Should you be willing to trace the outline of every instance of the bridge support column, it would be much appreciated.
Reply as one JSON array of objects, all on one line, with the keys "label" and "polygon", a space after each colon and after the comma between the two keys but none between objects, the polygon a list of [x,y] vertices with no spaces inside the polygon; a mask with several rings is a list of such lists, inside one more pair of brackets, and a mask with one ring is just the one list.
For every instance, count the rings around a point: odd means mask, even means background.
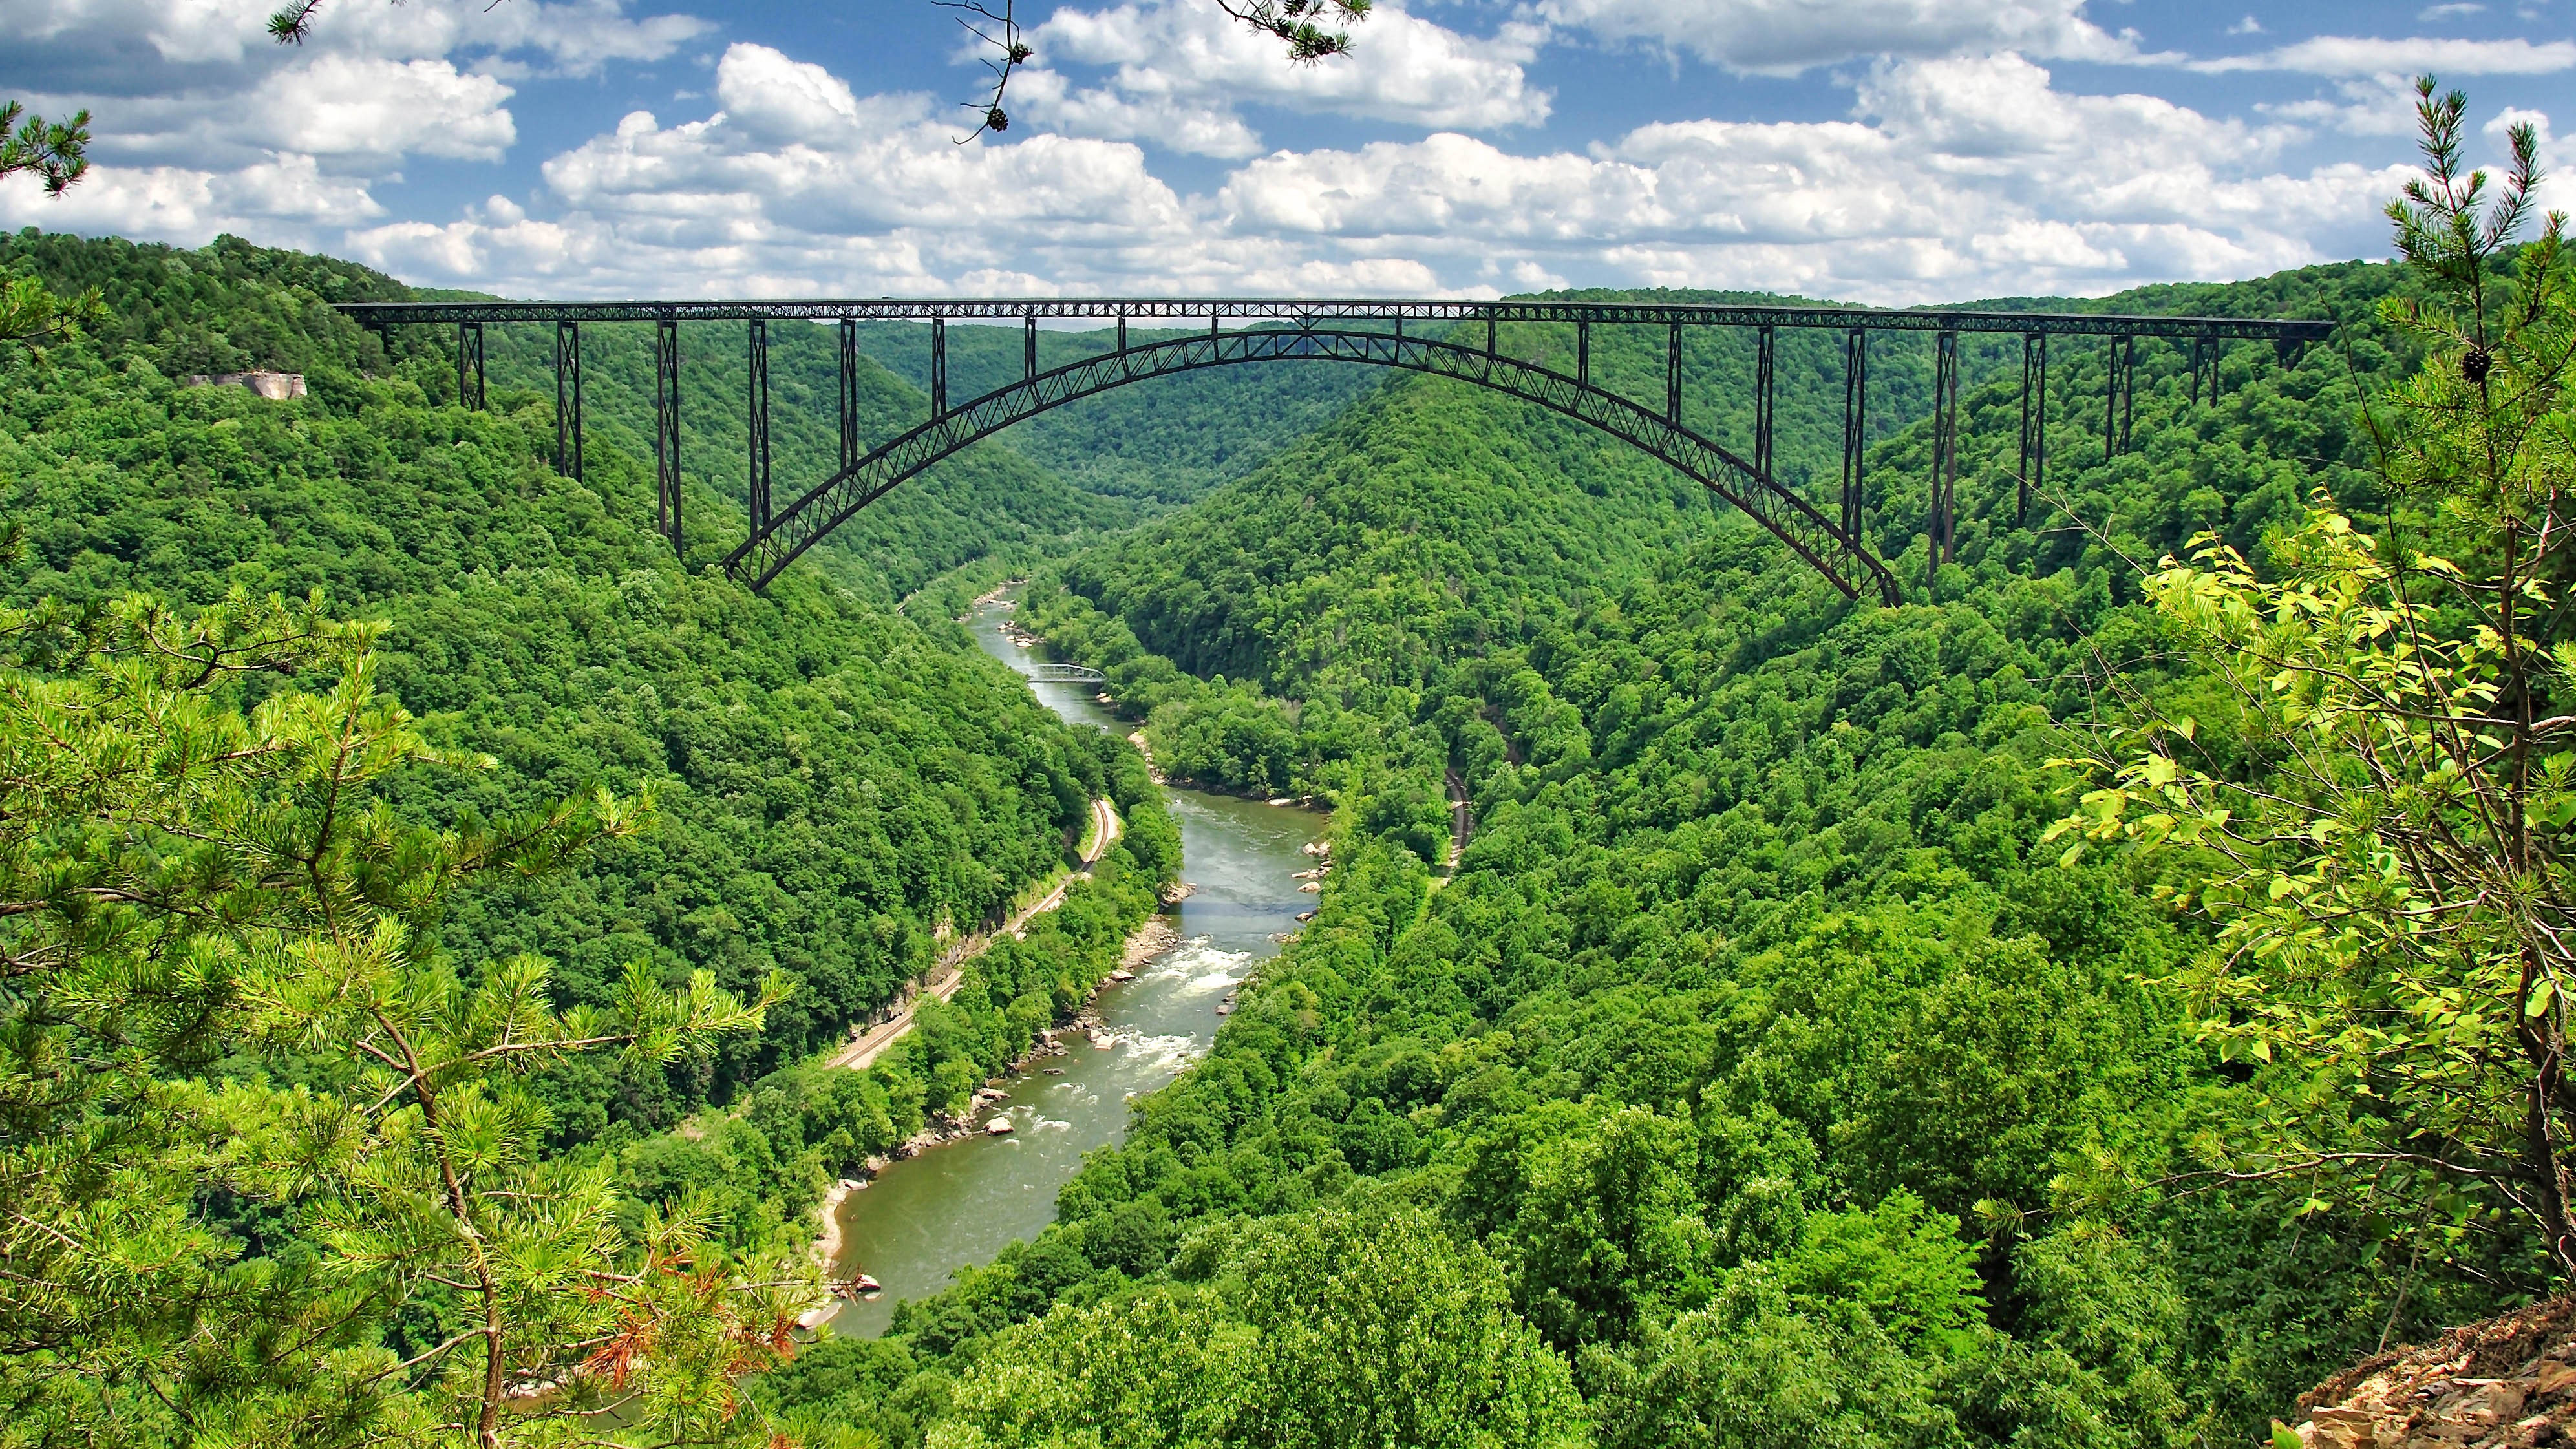
[{"label": "bridge support column", "polygon": [[1038,371],[1037,356],[1038,326],[1034,314],[1024,317],[1024,381],[1034,379]]},{"label": "bridge support column", "polygon": [[1754,463],[1756,472],[1765,479],[1772,477],[1775,405],[1774,365],[1775,357],[1775,332],[1773,327],[1764,324],[1757,332]]},{"label": "bridge support column", "polygon": [[1846,333],[1846,408],[1844,425],[1840,528],[1848,538],[1859,539],[1863,522],[1862,500],[1865,444],[1865,404],[1868,343],[1866,330],[1854,327]]},{"label": "bridge support column", "polygon": [[2191,402],[2195,407],[2201,402],[2202,372],[2207,371],[2210,402],[2214,405],[2218,399],[2217,380],[2218,342],[2213,336],[2203,335],[2193,337],[2190,353],[2190,374]]},{"label": "bridge support column", "polygon": [[1934,417],[1934,451],[1931,479],[1931,504],[1927,519],[1927,584],[1932,583],[1939,567],[1953,558],[1955,541],[1955,491],[1958,445],[1957,413],[1959,382],[1956,332],[1944,331],[1937,335]]},{"label": "bridge support column", "polygon": [[746,439],[747,443],[747,505],[754,535],[767,531],[770,511],[771,463],[767,336],[765,320],[756,318],[747,323]]},{"label": "bridge support column", "polygon": [[855,465],[863,451],[858,445],[857,406],[857,352],[855,319],[842,318],[838,327],[838,365],[839,471],[845,471]]},{"label": "bridge support column", "polygon": [[2135,337],[2119,334],[2110,340],[2108,356],[2105,425],[2105,463],[2128,449],[2133,410]]},{"label": "bridge support column", "polygon": [[1578,321],[1576,325],[1577,335],[1577,380],[1581,385],[1589,386],[1589,321]]},{"label": "bridge support column", "polygon": [[1497,355],[1497,319],[1495,310],[1488,308],[1485,313],[1485,354],[1489,361]]},{"label": "bridge support column", "polygon": [[579,323],[559,320],[557,324],[554,366],[557,398],[556,425],[556,467],[559,475],[580,479],[584,476],[582,445],[582,389]]},{"label": "bridge support column", "polygon": [[665,317],[656,321],[654,357],[655,371],[655,411],[654,450],[656,465],[659,529],[671,542],[676,555],[682,552],[680,420],[680,359],[676,319]]},{"label": "bridge support column", "polygon": [[1681,419],[1681,390],[1683,370],[1683,330],[1681,324],[1673,323],[1668,326],[1667,353],[1667,378],[1665,416],[1668,422],[1678,425]]},{"label": "bridge support column", "polygon": [[459,406],[476,411],[485,410],[485,360],[482,324],[478,322],[459,322],[458,327],[457,352]]},{"label": "bridge support column", "polygon": [[933,318],[931,324],[930,388],[933,419],[944,418],[947,414],[947,352],[944,319]]},{"label": "bridge support column", "polygon": [[2043,486],[2046,449],[2047,334],[2033,333],[2024,335],[2024,363],[2021,400],[2019,486],[2016,527],[2026,523],[2034,490]]}]

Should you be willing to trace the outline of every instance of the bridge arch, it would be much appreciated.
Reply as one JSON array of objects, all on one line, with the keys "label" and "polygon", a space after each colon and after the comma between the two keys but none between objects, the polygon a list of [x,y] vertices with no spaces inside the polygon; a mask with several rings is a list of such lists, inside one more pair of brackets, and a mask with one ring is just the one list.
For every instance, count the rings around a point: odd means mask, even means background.
[{"label": "bridge arch", "polygon": [[1618,437],[1690,477],[1766,529],[1851,598],[1871,594],[1890,606],[1901,598],[1894,576],[1861,540],[1736,455],[1668,417],[1576,378],[1500,354],[1432,339],[1363,331],[1305,328],[1204,334],[1143,344],[1026,377],[941,414],[866,453],[772,516],[755,519],[752,536],[723,562],[730,575],[760,590],[801,553],[898,485],[975,442],[1044,411],[1150,378],[1239,363],[1306,360],[1363,363],[1448,377],[1524,399]]}]

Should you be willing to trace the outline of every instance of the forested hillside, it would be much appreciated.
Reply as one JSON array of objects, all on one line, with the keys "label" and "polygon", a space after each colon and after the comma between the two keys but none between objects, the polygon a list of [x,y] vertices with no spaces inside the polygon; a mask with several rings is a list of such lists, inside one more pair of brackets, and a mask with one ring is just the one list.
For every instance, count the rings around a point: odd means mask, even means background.
[{"label": "forested hillside", "polygon": [[[397,283],[351,265],[226,242],[201,253],[54,237],[9,238],[0,258],[61,288],[101,285],[112,317],[97,342],[19,365],[0,407],[0,507],[28,536],[8,597],[82,603],[147,589],[178,603],[217,602],[229,591],[325,592],[335,610],[390,622],[381,679],[440,742],[497,756],[491,775],[389,781],[390,796],[425,819],[520,810],[595,786],[658,790],[662,826],[561,878],[484,889],[455,903],[441,931],[469,959],[540,952],[570,1001],[600,1000],[631,960],[675,979],[700,966],[738,990],[783,967],[797,982],[764,1031],[691,1071],[586,1085],[579,1119],[654,1128],[837,1035],[927,965],[938,934],[978,922],[1065,858],[1103,768],[1008,672],[805,569],[760,596],[679,564],[653,530],[651,461],[594,435],[584,484],[554,475],[552,396],[499,386],[486,413],[456,409],[449,339],[426,327],[380,339],[345,322],[325,302],[401,295]],[[896,576],[919,580],[956,561],[947,550],[969,525],[944,512],[934,483],[916,534],[888,532]],[[303,372],[313,396],[278,404],[237,388],[182,388],[179,374],[254,366]],[[956,493],[1017,488],[1044,475],[1002,454],[964,462]],[[729,500],[693,487],[690,501],[710,542],[743,526]]]},{"label": "forested hillside", "polygon": [[[676,559],[652,529],[650,464],[595,430],[584,482],[554,472],[552,397],[500,383],[486,412],[459,408],[446,337],[363,334],[327,303],[404,295],[398,283],[352,265],[224,242],[197,252],[24,234],[0,245],[0,271],[105,303],[93,335],[0,358],[0,508],[15,531],[1,625],[13,988],[0,1027],[16,1071],[1,1098],[0,1174],[40,1239],[0,1232],[15,1286],[0,1295],[0,1437],[13,1443],[350,1442],[445,1435],[438,1418],[598,1412],[600,1343],[646,1342],[653,1387],[615,1412],[690,1437],[768,1434],[737,1411],[731,1380],[779,1355],[816,1287],[811,1209],[828,1184],[952,1109],[1093,990],[1179,867],[1179,839],[1136,751],[1099,731],[1069,729],[939,615],[926,628],[889,608],[891,587],[955,565],[977,499],[1084,501],[1000,449],[962,461],[904,532],[784,576],[763,596]],[[1124,835],[1062,902],[967,963],[951,1001],[925,1000],[914,1032],[861,1074],[813,1058],[924,975],[945,948],[1061,878],[1096,797],[1116,803]],[[311,395],[281,401],[180,376],[252,367],[301,372]],[[700,537],[741,533],[739,510],[691,476]],[[863,595],[837,581],[875,562],[887,576]],[[900,406],[901,385],[878,374],[872,407]]]},{"label": "forested hillside", "polygon": [[[2355,265],[2072,304],[2114,310],[2336,316],[2339,342],[2282,366],[2263,346],[2228,353],[2218,402],[2190,403],[2182,356],[2142,347],[2133,450],[2104,459],[2100,353],[2060,345],[2051,390],[2049,500],[2014,526],[2017,351],[1971,369],[1959,558],[1927,584],[1921,531],[1928,431],[1901,360],[1878,364],[1894,421],[1870,455],[1869,529],[1911,591],[1898,610],[1848,602],[1771,541],[1610,439],[1462,384],[1406,378],[1203,504],[1086,553],[1040,581],[1023,614],[1061,656],[1103,665],[1166,769],[1226,787],[1325,791],[1338,803],[1335,867],[1320,911],[1225,1029],[1212,1059],[1139,1108],[1133,1136],[1064,1191],[1058,1228],[899,1319],[899,1342],[825,1347],[774,1379],[774,1395],[938,1445],[1055,1443],[1099,1423],[1106,1443],[1298,1442],[1309,1411],[1407,1443],[1477,1443],[1471,1424],[1528,1444],[2180,1445],[2256,1438],[2304,1387],[2377,1346],[2514,1301],[2547,1281],[2526,1228],[2469,1210],[2432,1252],[2369,1193],[2352,1199],[2305,1180],[2189,1185],[2297,1079],[2222,1062],[2192,1034],[2172,980],[2207,947],[2207,926],[2157,901],[2178,861],[2153,855],[2061,861],[2063,721],[2095,717],[2107,678],[2209,716],[2224,708],[2142,602],[2139,568],[2209,528],[2259,554],[2317,491],[2355,510],[2384,509],[2358,422],[2360,400],[2412,364],[2372,309],[2419,280],[2397,267]],[[1838,444],[1839,372],[1783,345],[1782,472],[1824,492]],[[1595,371],[1644,397],[1660,379],[1660,339],[1594,336]],[[1401,1340],[1412,1395],[1358,1365],[1301,1359],[1301,1343]],[[1742,389],[1688,401],[1720,439],[1751,427]],[[1451,877],[1446,781],[1465,787],[1477,832]],[[1516,354],[1570,352],[1571,337],[1505,328]]]}]

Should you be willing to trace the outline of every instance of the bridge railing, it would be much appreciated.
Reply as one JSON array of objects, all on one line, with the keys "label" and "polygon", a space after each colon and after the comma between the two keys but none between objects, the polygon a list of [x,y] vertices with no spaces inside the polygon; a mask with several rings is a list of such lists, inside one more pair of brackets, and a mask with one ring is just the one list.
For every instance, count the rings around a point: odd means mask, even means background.
[{"label": "bridge railing", "polygon": [[1928,333],[1953,332],[2274,340],[2305,344],[2326,340],[2334,324],[2328,320],[1924,308],[1896,309],[1824,305],[1359,298],[1103,298],[662,300],[398,302],[343,303],[338,308],[367,327],[408,324],[797,320],[915,321],[1070,320],[1286,322],[1298,326],[1351,321],[1518,322],[1850,329]]}]

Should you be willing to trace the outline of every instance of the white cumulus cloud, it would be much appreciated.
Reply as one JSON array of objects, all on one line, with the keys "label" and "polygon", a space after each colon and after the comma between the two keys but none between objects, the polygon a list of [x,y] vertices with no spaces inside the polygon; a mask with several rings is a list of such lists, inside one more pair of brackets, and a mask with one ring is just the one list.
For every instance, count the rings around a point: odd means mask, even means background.
[{"label": "white cumulus cloud", "polygon": [[513,90],[492,77],[461,73],[447,60],[395,60],[322,55],[310,63],[273,74],[250,96],[248,115],[259,136],[276,146],[316,155],[395,159],[412,154],[497,162],[515,139],[515,123],[503,105]]},{"label": "white cumulus cloud", "polygon": [[543,222],[495,207],[446,225],[404,221],[351,234],[361,258],[421,275],[486,278],[489,285],[553,293],[685,289],[738,295],[821,289],[864,292],[941,290],[974,276],[1015,290],[1060,291],[1068,278],[1096,277],[1151,258],[1158,238],[1188,239],[1197,227],[1182,199],[1147,170],[1141,150],[1125,143],[1049,134],[960,148],[940,107],[922,96],[858,96],[838,78],[769,47],[737,42],[718,63],[715,115],[667,126],[648,112],[631,113],[617,127],[545,162],[547,188],[566,214]]},{"label": "white cumulus cloud", "polygon": [[65,94],[130,97],[202,91],[210,98],[247,91],[268,75],[318,54],[408,60],[474,56],[491,65],[526,71],[533,56],[558,73],[588,74],[609,60],[653,62],[714,27],[702,18],[679,14],[632,17],[621,0],[513,0],[497,5],[433,3],[386,4],[368,0],[332,6],[306,46],[280,49],[264,33],[275,0],[0,0],[0,33],[10,37],[16,63],[5,69],[43,77],[42,89]]},{"label": "white cumulus cloud", "polygon": [[363,183],[325,175],[310,155],[282,154],[226,173],[176,167],[96,167],[81,184],[58,198],[45,197],[37,185],[23,178],[0,184],[0,225],[201,243],[224,232],[292,241],[317,238],[320,227],[345,227],[378,218],[386,212]]},{"label": "white cumulus cloud", "polygon": [[1142,149],[1118,140],[1013,131],[960,148],[944,107],[923,96],[864,96],[827,71],[764,46],[736,44],[719,63],[714,113],[670,124],[644,112],[547,162],[550,219],[496,201],[444,226],[405,220],[353,233],[359,255],[409,275],[529,293],[1283,292],[1484,293],[1577,282],[1762,288],[1889,303],[2112,289],[2148,280],[2243,276],[2376,248],[2377,206],[2402,175],[2392,166],[2292,164],[2304,127],[2211,115],[2149,95],[2069,92],[2044,67],[2015,54],[1880,63],[1859,78],[1849,119],[1793,122],[1680,121],[1647,125],[1587,151],[1523,148],[1450,130],[1409,141],[1277,151],[1244,159],[1204,196],[1181,195],[1150,172]]},{"label": "white cumulus cloud", "polygon": [[[2236,277],[2383,249],[2379,204],[2403,178],[2405,99],[2366,42],[2302,41],[2265,54],[2307,66],[2316,96],[2229,116],[2144,93],[2091,94],[2052,75],[2039,54],[2100,49],[2078,6],[2058,0],[1967,0],[1965,11],[1908,10],[1890,0],[1825,0],[1847,23],[1849,110],[1834,120],[1677,119],[1586,140],[1544,131],[1553,99],[1530,81],[1540,23],[1510,20],[1482,38],[1384,8],[1349,66],[1289,67],[1268,43],[1193,0],[1139,0],[1062,11],[1032,32],[1042,50],[1014,84],[1014,126],[962,147],[954,95],[877,91],[772,45],[733,43],[715,60],[709,93],[642,109],[469,192],[509,191],[456,211],[388,215],[381,202],[408,157],[481,165],[525,145],[511,112],[538,66],[676,43],[611,0],[517,1],[500,13],[597,19],[596,37],[474,53],[452,40],[452,8],[372,6],[331,45],[228,61],[204,18],[236,0],[183,0],[156,32],[134,7],[132,53],[209,79],[122,102],[125,130],[71,203],[48,208],[27,185],[0,186],[0,219],[197,243],[218,230],[354,255],[406,277],[526,296],[1289,291],[1476,295],[1564,284],[1753,288],[1895,303],[2046,293],[2100,293],[2147,281]],[[1646,15],[1650,0],[1546,0],[1603,15]],[[1220,159],[1158,175],[1156,157],[1176,149]],[[1710,12],[1718,29],[1769,13],[1758,4]],[[1992,44],[2004,32],[2048,36],[2028,54]],[[2562,42],[2527,42],[2517,63],[2542,64]],[[1372,123],[1355,138],[1325,141],[1336,118]],[[1742,69],[1793,51],[1725,50]],[[64,0],[99,15],[136,0]]]},{"label": "white cumulus cloud", "polygon": [[[1172,149],[1226,157],[1251,156],[1261,143],[1238,109],[1250,104],[1425,127],[1488,130],[1538,125],[1550,114],[1551,98],[1525,75],[1545,31],[1528,23],[1507,23],[1489,40],[1463,35],[1387,5],[1373,11],[1353,52],[1322,66],[1285,64],[1279,43],[1238,23],[1204,0],[1135,0],[1103,11],[1062,8],[1029,34],[1036,61],[1013,81],[1018,104],[1032,120],[1074,134],[1145,141]],[[1073,66],[1106,73],[1091,85],[1069,72]]]},{"label": "white cumulus cloud", "polygon": [[1539,0],[1538,13],[1560,26],[1581,30],[1613,44],[1636,42],[1691,55],[1738,72],[1787,74],[1874,56],[1925,57],[2010,50],[2039,56],[2103,60],[2139,59],[2135,38],[2105,31],[2084,17],[2085,0]]},{"label": "white cumulus cloud", "polygon": [[1641,127],[1599,154],[1519,156],[1463,135],[1258,159],[1235,172],[1218,199],[1235,229],[1452,258],[1454,268],[1520,253],[1549,272],[1599,275],[1605,261],[1631,281],[1676,286],[1742,286],[1891,301],[2107,289],[2141,279],[2240,276],[2322,259],[2353,225],[2371,226],[2375,202],[2395,185],[2395,172],[2345,165],[2289,175],[2270,169],[2292,131],[2213,118],[2147,95],[2087,96],[2056,91],[2046,70],[2014,55],[1883,65],[1862,84],[1856,120],[1818,123],[1676,122]]},{"label": "white cumulus cloud", "polygon": [[2252,55],[2221,57],[2195,62],[2191,68],[2214,73],[2267,70],[2288,71],[2328,76],[2414,75],[2429,71],[2445,76],[2522,75],[2556,74],[2576,67],[2576,42],[2562,40],[2536,43],[2524,38],[2493,40],[2414,38],[2397,40],[2322,36]]},{"label": "white cumulus cloud", "polygon": [[332,6],[309,45],[280,48],[264,32],[274,0],[0,0],[0,92],[51,119],[85,108],[94,114],[90,176],[58,205],[37,203],[15,186],[0,189],[0,206],[10,221],[194,244],[227,229],[281,245],[329,246],[340,228],[382,217],[373,187],[395,179],[411,157],[489,164],[503,160],[519,138],[509,103],[519,76],[592,74],[609,61],[656,61],[713,27],[693,15],[631,15],[628,0],[516,0],[500,5],[365,0]]}]

